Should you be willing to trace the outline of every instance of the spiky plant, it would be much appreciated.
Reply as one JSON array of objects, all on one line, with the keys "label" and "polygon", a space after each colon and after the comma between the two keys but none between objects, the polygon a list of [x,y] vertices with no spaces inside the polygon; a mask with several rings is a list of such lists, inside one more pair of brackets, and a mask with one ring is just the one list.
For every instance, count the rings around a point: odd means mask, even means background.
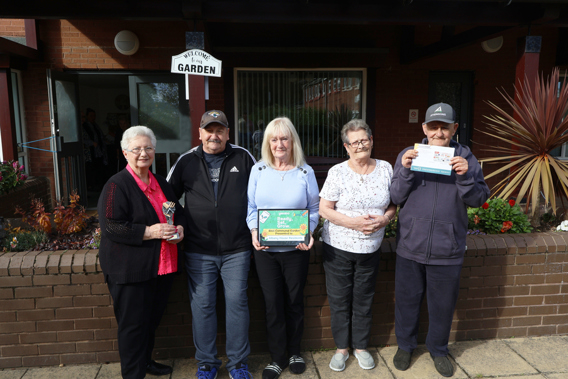
[{"label": "spiky plant", "polygon": [[489,131],[479,131],[505,142],[505,146],[493,146],[484,150],[499,153],[497,157],[481,159],[481,162],[505,164],[484,178],[488,179],[510,169],[508,175],[493,187],[495,196],[505,199],[509,198],[518,190],[517,198],[521,199],[527,194],[527,210],[532,203],[531,215],[534,214],[538,204],[540,191],[544,196],[546,205],[551,205],[554,213],[556,212],[556,197],[563,199],[568,198],[568,163],[550,155],[551,151],[568,141],[568,118],[566,117],[568,109],[568,87],[565,81],[559,86],[560,71],[555,67],[550,77],[545,80],[543,75],[536,78],[533,90],[526,79],[516,90],[513,98],[503,91],[499,91],[514,112],[512,115],[492,102],[487,102],[498,114],[486,116]]}]

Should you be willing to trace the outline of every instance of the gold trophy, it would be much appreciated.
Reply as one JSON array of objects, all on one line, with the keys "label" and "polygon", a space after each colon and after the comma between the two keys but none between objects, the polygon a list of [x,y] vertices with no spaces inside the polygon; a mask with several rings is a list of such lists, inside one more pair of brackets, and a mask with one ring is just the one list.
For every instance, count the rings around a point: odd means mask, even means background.
[{"label": "gold trophy", "polygon": [[[163,203],[162,211],[166,218],[169,225],[173,225],[173,216],[175,212],[175,203],[171,201],[169,201]],[[179,239],[180,237],[178,233],[177,232],[173,235],[167,240],[172,240]]]}]

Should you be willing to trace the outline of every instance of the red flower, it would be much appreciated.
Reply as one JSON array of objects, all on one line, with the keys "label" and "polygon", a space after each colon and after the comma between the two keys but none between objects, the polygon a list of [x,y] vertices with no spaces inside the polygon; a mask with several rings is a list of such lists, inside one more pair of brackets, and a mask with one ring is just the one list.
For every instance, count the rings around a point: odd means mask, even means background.
[{"label": "red flower", "polygon": [[489,205],[486,201],[482,206],[483,209],[488,209]]},{"label": "red flower", "polygon": [[481,221],[478,215],[475,215],[474,218],[474,222],[476,225]]},{"label": "red flower", "polygon": [[508,201],[509,204],[512,208],[515,204],[515,200],[512,199]]},{"label": "red flower", "polygon": [[505,221],[504,223],[503,221],[503,226],[501,230],[502,233],[504,233],[512,228],[513,224],[513,222],[511,221]]}]

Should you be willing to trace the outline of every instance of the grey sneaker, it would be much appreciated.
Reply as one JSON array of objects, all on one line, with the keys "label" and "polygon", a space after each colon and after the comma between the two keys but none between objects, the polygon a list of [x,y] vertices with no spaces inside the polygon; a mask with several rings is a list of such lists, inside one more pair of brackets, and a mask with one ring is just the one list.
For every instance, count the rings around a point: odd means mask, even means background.
[{"label": "grey sneaker", "polygon": [[335,353],[330,362],[329,367],[334,371],[338,371],[336,372],[343,371],[345,368],[345,364],[346,360],[350,357],[348,352],[346,356],[341,353]]},{"label": "grey sneaker", "polygon": [[354,356],[358,359],[359,365],[362,369],[369,370],[374,368],[375,367],[375,363],[373,358],[369,352],[367,351],[357,352],[357,350],[354,351]]}]

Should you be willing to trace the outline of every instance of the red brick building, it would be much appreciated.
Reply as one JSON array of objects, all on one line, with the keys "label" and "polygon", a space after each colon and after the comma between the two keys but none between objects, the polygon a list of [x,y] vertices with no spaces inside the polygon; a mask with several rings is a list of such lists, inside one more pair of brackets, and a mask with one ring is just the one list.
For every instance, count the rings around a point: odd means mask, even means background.
[{"label": "red brick building", "polygon": [[[364,1],[353,4],[333,0],[309,2],[239,2],[205,1],[198,3],[177,0],[137,2],[118,0],[111,3],[94,1],[87,7],[56,1],[23,8],[15,1],[0,8],[0,99],[0,133],[3,160],[20,158],[31,175],[50,178],[53,196],[64,196],[70,189],[79,188],[91,207],[98,194],[86,192],[84,163],[82,153],[82,117],[88,107],[96,110],[96,121],[108,138],[108,166],[99,168],[108,176],[116,170],[116,152],[111,142],[119,118],[126,117],[133,123],[150,125],[158,135],[157,173],[165,173],[179,153],[198,143],[196,123],[205,109],[224,109],[231,121],[232,143],[239,143],[257,155],[262,128],[274,117],[287,114],[298,128],[307,156],[344,157],[338,131],[345,120],[354,117],[364,118],[374,131],[375,143],[374,156],[393,163],[399,151],[423,138],[420,126],[427,106],[440,100],[453,104],[460,116],[459,143],[495,143],[476,130],[484,129],[483,116],[491,113],[486,101],[504,105],[497,88],[511,93],[516,80],[568,64],[566,53],[568,1],[546,1]],[[222,78],[188,76],[170,73],[171,57],[198,46],[223,62]],[[120,53],[114,39],[123,30],[134,32],[138,41],[137,51],[130,56]],[[53,153],[58,145],[50,137],[64,137],[60,153]],[[21,142],[34,141],[30,146],[51,151],[21,148]],[[472,149],[479,158],[485,155],[477,144]],[[410,111],[417,111],[418,122],[411,122]],[[185,100],[186,87],[191,100]]]}]

